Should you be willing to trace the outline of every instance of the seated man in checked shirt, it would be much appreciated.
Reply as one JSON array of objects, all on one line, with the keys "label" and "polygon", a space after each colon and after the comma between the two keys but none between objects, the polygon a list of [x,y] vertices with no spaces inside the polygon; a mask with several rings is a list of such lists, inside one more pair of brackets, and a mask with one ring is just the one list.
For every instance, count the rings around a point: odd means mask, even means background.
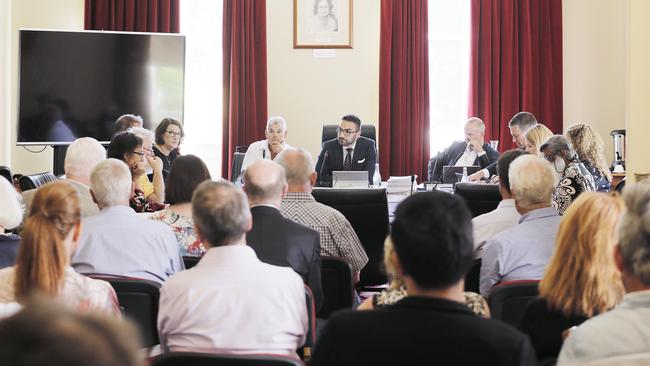
[{"label": "seated man in checked shirt", "polygon": [[355,284],[359,279],[359,273],[369,260],[356,234],[347,219],[338,211],[330,207],[317,202],[311,194],[312,188],[316,181],[317,177],[312,158],[305,149],[288,149],[281,152],[275,160],[284,167],[289,192],[282,198],[281,211],[282,215],[294,221],[318,231],[320,235],[321,256],[336,256],[340,257],[349,263],[355,274]]}]

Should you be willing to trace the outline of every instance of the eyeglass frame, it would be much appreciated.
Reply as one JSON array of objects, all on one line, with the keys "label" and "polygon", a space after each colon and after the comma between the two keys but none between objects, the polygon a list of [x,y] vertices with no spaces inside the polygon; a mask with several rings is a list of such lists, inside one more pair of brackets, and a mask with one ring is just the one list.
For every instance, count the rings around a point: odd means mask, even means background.
[{"label": "eyeglass frame", "polygon": [[146,154],[142,152],[132,151],[130,152],[133,154],[135,154],[140,156],[141,161],[144,161],[145,159]]},{"label": "eyeglass frame", "polygon": [[349,136],[360,131],[360,129],[354,131],[350,129],[342,129],[339,127],[337,127],[336,130],[337,136],[341,134],[342,132],[345,136]]},{"label": "eyeglass frame", "polygon": [[164,133],[166,133],[169,137],[173,137],[177,136],[181,138],[183,137],[183,133],[181,132],[175,132],[171,130],[165,130]]}]

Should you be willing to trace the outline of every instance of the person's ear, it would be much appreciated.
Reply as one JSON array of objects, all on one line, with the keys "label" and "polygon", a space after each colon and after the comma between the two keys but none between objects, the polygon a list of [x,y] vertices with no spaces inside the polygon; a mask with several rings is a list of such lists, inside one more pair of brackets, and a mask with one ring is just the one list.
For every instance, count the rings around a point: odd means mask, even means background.
[{"label": "person's ear", "polygon": [[281,197],[283,197],[287,194],[288,190],[288,185],[286,182],[283,187]]},{"label": "person's ear", "polygon": [[395,271],[395,272],[399,278],[403,278],[404,273],[403,272],[403,267],[396,251],[394,249],[391,256],[388,259]]},{"label": "person's ear", "polygon": [[313,171],[310,176],[310,183],[312,187],[316,185],[315,184],[317,180],[317,175],[316,171]]},{"label": "person's ear", "polygon": [[621,254],[619,245],[614,246],[614,261],[617,268],[622,273],[625,269],[624,261]]},{"label": "person's ear", "polygon": [[95,193],[92,188],[90,189],[89,189],[91,197],[92,197],[92,201],[99,206],[99,203],[96,197]]}]

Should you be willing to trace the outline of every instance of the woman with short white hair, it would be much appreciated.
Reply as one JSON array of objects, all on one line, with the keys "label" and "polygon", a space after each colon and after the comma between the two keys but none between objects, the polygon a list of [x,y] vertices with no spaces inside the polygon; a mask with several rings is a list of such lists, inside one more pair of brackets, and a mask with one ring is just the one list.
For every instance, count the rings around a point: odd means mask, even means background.
[{"label": "woman with short white hair", "polygon": [[23,216],[23,212],[20,197],[10,182],[0,176],[0,268],[11,266],[15,264],[20,238],[19,236],[11,233],[5,234],[5,229],[12,229],[20,225]]}]

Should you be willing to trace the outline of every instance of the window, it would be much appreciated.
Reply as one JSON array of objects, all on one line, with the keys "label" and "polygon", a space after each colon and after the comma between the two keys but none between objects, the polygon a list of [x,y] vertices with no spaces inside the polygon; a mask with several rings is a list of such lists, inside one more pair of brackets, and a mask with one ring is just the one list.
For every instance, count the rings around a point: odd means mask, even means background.
[{"label": "window", "polygon": [[223,4],[222,0],[193,0],[180,2],[180,30],[186,37],[184,127],[186,136],[181,148],[182,154],[193,154],[199,156],[206,164],[213,179],[221,177],[222,116],[222,30]]},{"label": "window", "polygon": [[467,118],[469,85],[470,37],[470,0],[429,0],[428,5],[429,51],[430,112],[430,151],[432,156],[450,145],[451,141],[462,139],[464,122]]}]

